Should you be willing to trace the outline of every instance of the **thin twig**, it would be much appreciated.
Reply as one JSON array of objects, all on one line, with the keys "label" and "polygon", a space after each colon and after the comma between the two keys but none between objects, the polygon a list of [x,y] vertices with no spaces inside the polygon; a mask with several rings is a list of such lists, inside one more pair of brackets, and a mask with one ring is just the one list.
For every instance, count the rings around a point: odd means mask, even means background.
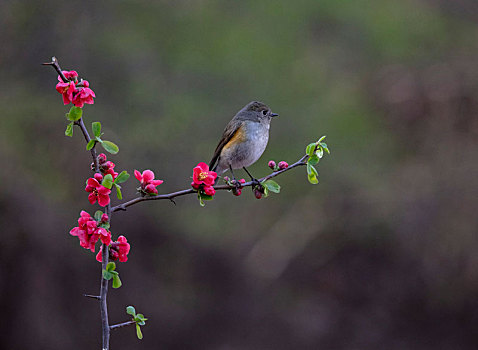
[{"label": "thin twig", "polygon": [[[73,123],[78,126],[79,126],[83,134],[87,144],[91,139],[87,130],[84,123],[82,118],[81,118]],[[95,146],[90,150],[92,157],[95,170],[95,173],[99,172],[99,166]]]},{"label": "thin twig", "polygon": [[101,297],[96,295],[84,294],[84,296],[90,298],[100,300],[101,298]]},{"label": "thin twig", "polygon": [[[162,194],[155,196],[151,196],[139,197],[113,207],[111,209],[112,212],[121,211],[125,211],[127,207],[131,206],[138,203],[145,201],[156,200],[162,200],[167,199],[172,201],[173,198],[190,194],[196,194],[197,190],[190,188],[166,194]],[[266,181],[296,167],[305,165],[307,160],[309,156],[305,154],[302,158],[285,169],[273,172],[265,177],[258,179],[259,183],[260,182]],[[226,185],[218,185],[214,186],[214,190],[231,190],[236,187],[225,184]],[[241,185],[241,187],[245,187],[252,186],[255,184],[252,180]]]},{"label": "thin twig", "polygon": [[112,325],[110,326],[110,330],[117,329],[115,328],[120,328],[125,326],[132,325],[136,324],[136,321],[132,320],[130,321],[128,321],[123,323]]},{"label": "thin twig", "polygon": [[58,61],[56,57],[52,57],[52,62],[42,63],[42,65],[51,65],[57,71],[59,75],[62,79],[65,84],[66,82],[67,84],[68,80],[63,73],[59,65]]}]

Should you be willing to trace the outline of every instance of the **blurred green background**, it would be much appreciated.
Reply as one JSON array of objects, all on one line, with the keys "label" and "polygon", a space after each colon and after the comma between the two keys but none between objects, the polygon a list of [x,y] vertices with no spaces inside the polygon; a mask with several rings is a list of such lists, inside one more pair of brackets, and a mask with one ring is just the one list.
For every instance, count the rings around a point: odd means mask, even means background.
[{"label": "blurred green background", "polygon": [[[99,304],[81,295],[99,293],[100,267],[90,252],[79,247],[77,238],[68,235],[82,209],[93,212],[83,188],[91,160],[78,128],[72,139],[64,137],[66,107],[55,89],[57,74],[49,67],[40,66],[55,54],[64,70],[76,69],[98,95],[94,105],[84,107],[85,123],[101,120],[106,138],[120,145],[120,154],[111,157],[117,170],[152,169],[164,182],[158,189],[164,193],[189,187],[192,168],[200,161],[208,162],[225,125],[236,112],[251,100],[262,100],[281,116],[272,122],[269,145],[264,155],[250,170],[258,177],[268,174],[267,160],[295,162],[303,153],[306,145],[326,133],[332,155],[319,163],[319,186],[309,185],[304,168],[291,171],[278,178],[283,192],[258,201],[247,188],[239,198],[222,191],[202,209],[194,196],[177,198],[176,205],[166,201],[141,203],[113,216],[112,233],[126,235],[132,247],[128,263],[118,266],[124,286],[109,293],[110,323],[126,322],[125,306],[132,305],[149,318],[142,342],[136,339],[133,327],[112,331],[111,349],[476,349],[478,345],[478,218],[478,118],[478,6],[474,0],[264,1],[0,1],[0,111],[0,221],[2,225],[0,245],[0,349],[100,349]],[[123,186],[126,199],[135,196],[136,180],[132,179]]]}]

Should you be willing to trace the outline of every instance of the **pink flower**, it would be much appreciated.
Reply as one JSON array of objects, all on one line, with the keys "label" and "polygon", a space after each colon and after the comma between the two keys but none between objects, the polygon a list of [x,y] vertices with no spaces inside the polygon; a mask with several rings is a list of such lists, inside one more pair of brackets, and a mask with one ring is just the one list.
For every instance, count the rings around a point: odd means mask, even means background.
[{"label": "pink flower", "polygon": [[104,207],[110,203],[110,199],[109,195],[111,192],[111,190],[103,186],[99,182],[103,177],[100,173],[96,173],[93,178],[89,178],[87,181],[87,186],[85,187],[85,191],[90,192],[88,199],[92,205],[97,201],[99,205]]},{"label": "pink flower", "polygon": [[82,88],[80,88],[79,92],[74,95],[72,102],[76,107],[80,107],[81,108],[83,107],[85,103],[88,104],[93,104],[94,102],[93,98],[96,97],[95,93],[90,88],[86,87]]},{"label": "pink flower", "polygon": [[[109,259],[113,261],[119,260],[121,262],[126,262],[128,259],[127,255],[129,254],[130,249],[130,245],[127,240],[124,236],[119,236],[117,241],[110,244],[109,247]],[[96,257],[96,261],[102,262],[102,246]]]},{"label": "pink flower", "polygon": [[[77,80],[78,74],[76,71],[62,71],[62,72],[67,80]],[[61,77],[59,75],[57,80],[62,81]]]},{"label": "pink flower", "polygon": [[78,73],[75,71],[62,71],[65,77],[69,81],[64,82],[60,76],[58,76],[59,83],[56,85],[56,90],[63,95],[63,101],[65,105],[69,104],[71,102],[77,107],[82,108],[86,102],[86,104],[93,104],[94,100],[92,99],[96,97],[95,93],[89,87],[89,82],[85,80],[78,81]]},{"label": "pink flower", "polygon": [[77,91],[74,82],[70,81],[67,83],[60,81],[56,86],[56,90],[60,93],[62,94],[64,105],[66,105],[70,103],[73,99],[73,94]]},{"label": "pink flower", "polygon": [[205,163],[204,162],[200,162],[193,170],[193,182],[198,185],[203,184],[207,186],[211,186],[214,184],[215,180],[217,177],[217,173],[209,170],[209,166]]},{"label": "pink flower", "polygon": [[287,162],[283,161],[279,162],[278,166],[280,170],[282,170],[288,168],[288,166],[289,166]]},{"label": "pink flower", "polygon": [[154,178],[155,176],[153,171],[149,170],[145,170],[141,173],[135,169],[134,174],[137,180],[140,182],[142,191],[148,194],[158,194],[158,191],[156,187],[163,183],[163,180],[155,180]]},{"label": "pink flower", "polygon": [[108,174],[112,175],[114,181],[118,175],[118,172],[115,172],[114,169],[115,165],[114,163],[110,161],[106,161],[103,165],[101,165],[100,169],[105,175]]},{"label": "pink flower", "polygon": [[81,246],[86,249],[90,249],[93,253],[95,250],[95,245],[99,238],[104,243],[108,245],[111,243],[111,233],[107,230],[103,228],[96,226],[99,224],[86,212],[81,210],[80,217],[78,220],[78,226],[70,230],[70,234],[79,238]]}]

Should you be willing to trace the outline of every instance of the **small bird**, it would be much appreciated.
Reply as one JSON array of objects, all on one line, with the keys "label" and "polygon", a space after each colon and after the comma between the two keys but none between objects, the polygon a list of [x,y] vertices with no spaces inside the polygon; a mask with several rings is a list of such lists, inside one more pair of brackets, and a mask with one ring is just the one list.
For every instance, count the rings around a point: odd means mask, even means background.
[{"label": "small bird", "polygon": [[269,107],[262,102],[252,101],[242,108],[225,127],[222,137],[217,146],[211,161],[210,160],[209,168],[221,175],[229,169],[234,177],[233,169],[243,168],[253,181],[256,181],[246,168],[256,162],[264,152],[268,143],[270,123],[272,118],[279,115],[275,113],[272,113]]}]

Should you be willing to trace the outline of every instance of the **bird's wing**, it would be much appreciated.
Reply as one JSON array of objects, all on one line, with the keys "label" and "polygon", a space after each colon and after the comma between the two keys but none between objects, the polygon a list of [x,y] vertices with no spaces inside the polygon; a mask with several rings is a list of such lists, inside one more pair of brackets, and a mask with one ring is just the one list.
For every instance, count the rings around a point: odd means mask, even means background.
[{"label": "bird's wing", "polygon": [[239,121],[232,119],[228,124],[224,130],[222,137],[216,148],[213,156],[210,162],[209,167],[213,171],[216,169],[219,157],[223,148],[234,136],[238,130],[240,130],[244,123],[244,121]]}]

